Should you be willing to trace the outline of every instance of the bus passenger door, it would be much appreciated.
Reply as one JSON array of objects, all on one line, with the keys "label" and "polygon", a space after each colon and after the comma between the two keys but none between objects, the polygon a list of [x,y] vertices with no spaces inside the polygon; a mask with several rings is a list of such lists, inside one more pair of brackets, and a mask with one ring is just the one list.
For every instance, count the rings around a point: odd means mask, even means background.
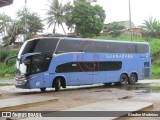
[{"label": "bus passenger door", "polygon": [[51,62],[52,56],[52,54],[48,53],[44,53],[46,54],[43,54],[44,59],[43,57],[44,61],[43,59],[43,68],[44,74],[42,75],[44,75],[43,79],[43,83],[44,87],[49,87],[50,85],[49,77],[50,79],[49,75],[50,77],[48,70]]}]

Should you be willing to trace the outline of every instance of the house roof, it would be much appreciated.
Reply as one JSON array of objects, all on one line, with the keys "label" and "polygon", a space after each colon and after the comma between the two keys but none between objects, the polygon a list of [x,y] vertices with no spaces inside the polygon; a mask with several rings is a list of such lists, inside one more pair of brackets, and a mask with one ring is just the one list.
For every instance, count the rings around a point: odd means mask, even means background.
[{"label": "house roof", "polygon": [[3,7],[9,5],[13,3],[13,0],[0,0],[0,7]]},{"label": "house roof", "polygon": [[[124,26],[126,29],[130,29],[130,21],[128,20],[127,21],[116,21],[118,23]],[[131,26],[132,26],[132,28],[136,28],[136,26],[134,25],[134,23],[131,21]],[[107,24],[105,24],[106,27],[108,25],[112,23],[107,23]],[[112,22],[113,23],[113,22]]]}]

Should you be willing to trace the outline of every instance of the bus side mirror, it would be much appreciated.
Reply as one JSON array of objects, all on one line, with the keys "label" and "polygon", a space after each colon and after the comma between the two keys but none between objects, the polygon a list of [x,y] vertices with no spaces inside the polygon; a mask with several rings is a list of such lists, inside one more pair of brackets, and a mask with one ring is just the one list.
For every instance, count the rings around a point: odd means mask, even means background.
[{"label": "bus side mirror", "polygon": [[8,58],[7,57],[5,64],[6,62],[6,67],[8,64],[8,62],[10,59],[17,58],[17,54],[16,56],[12,56]]},{"label": "bus side mirror", "polygon": [[38,53],[29,53],[22,55],[21,54],[20,63],[21,65],[23,61],[29,57],[37,55],[41,55],[41,52],[36,52]]}]

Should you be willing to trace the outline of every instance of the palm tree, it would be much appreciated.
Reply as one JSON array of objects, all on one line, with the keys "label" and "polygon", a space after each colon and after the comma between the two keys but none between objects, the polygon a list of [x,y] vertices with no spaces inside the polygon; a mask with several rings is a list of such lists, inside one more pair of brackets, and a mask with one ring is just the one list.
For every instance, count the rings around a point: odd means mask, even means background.
[{"label": "palm tree", "polygon": [[144,20],[144,22],[142,26],[140,26],[145,32],[148,36],[153,37],[159,37],[160,33],[160,25],[159,21],[155,20],[157,19],[152,19],[152,17],[150,17],[149,20]]},{"label": "palm tree", "polygon": [[0,14],[0,33],[3,33],[3,36],[7,35],[8,29],[10,25],[10,24],[12,21],[10,17],[5,14]]},{"label": "palm tree", "polygon": [[52,26],[53,24],[54,26],[53,31],[55,31],[55,28],[57,24],[59,28],[59,25],[61,25],[64,33],[66,36],[66,32],[65,31],[62,23],[63,23],[65,19],[65,14],[64,16],[65,10],[65,5],[62,5],[61,2],[60,4],[58,0],[52,0],[50,1],[49,2],[49,6],[48,4],[49,9],[48,9],[46,14],[47,14],[48,17],[45,19],[47,21],[48,27],[48,28]]},{"label": "palm tree", "polygon": [[115,38],[119,36],[120,36],[125,27],[119,23],[118,22],[114,22],[108,25],[108,31],[110,32],[107,32],[111,35],[113,35],[111,36]]},{"label": "palm tree", "polygon": [[29,39],[34,35],[38,33],[36,32],[42,32],[43,30],[43,28],[44,24],[43,26],[41,18],[37,15],[39,14],[33,12],[32,14],[30,11],[23,9],[21,11],[20,9],[17,13],[18,19],[19,17],[18,25],[21,30],[21,34],[25,35],[25,39]]}]

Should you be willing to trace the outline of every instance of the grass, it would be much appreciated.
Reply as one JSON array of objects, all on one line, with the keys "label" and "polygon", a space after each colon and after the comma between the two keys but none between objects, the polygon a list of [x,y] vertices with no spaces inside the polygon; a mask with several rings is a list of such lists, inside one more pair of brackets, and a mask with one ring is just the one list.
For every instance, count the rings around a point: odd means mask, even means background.
[{"label": "grass", "polygon": [[0,83],[0,87],[3,86],[12,86],[14,84],[12,84]]},{"label": "grass", "polygon": [[159,79],[160,77],[160,67],[158,65],[154,64],[152,64],[152,74],[151,78],[154,79]]},{"label": "grass", "polygon": [[152,91],[153,90],[155,92],[160,92],[160,86],[149,86],[149,89],[150,87]]},{"label": "grass", "polygon": [[148,87],[151,91],[156,92],[160,92],[160,86],[156,85],[152,85],[149,83],[137,83],[131,87],[134,87],[132,88],[140,89],[147,88],[148,90]]},{"label": "grass", "polygon": [[0,80],[13,80],[14,79],[14,75],[10,75],[12,76],[3,77],[5,76],[1,77],[0,76]]},{"label": "grass", "polygon": [[10,60],[7,66],[6,66],[5,62],[6,58],[16,55],[18,52],[17,50],[8,51],[4,51],[0,50],[0,59],[1,57],[0,62],[0,80],[3,79],[4,81],[4,78],[7,79],[13,78],[15,71],[15,66],[14,68],[15,65],[15,61],[17,60],[14,59]]},{"label": "grass", "polygon": [[[95,39],[98,39],[111,40],[118,40],[116,41],[120,40],[125,41],[130,41],[130,36],[126,36],[122,35],[116,38],[111,37],[113,36],[100,36]],[[137,42],[146,42],[146,39],[141,37],[137,37],[133,36],[132,39],[132,41]]]}]

